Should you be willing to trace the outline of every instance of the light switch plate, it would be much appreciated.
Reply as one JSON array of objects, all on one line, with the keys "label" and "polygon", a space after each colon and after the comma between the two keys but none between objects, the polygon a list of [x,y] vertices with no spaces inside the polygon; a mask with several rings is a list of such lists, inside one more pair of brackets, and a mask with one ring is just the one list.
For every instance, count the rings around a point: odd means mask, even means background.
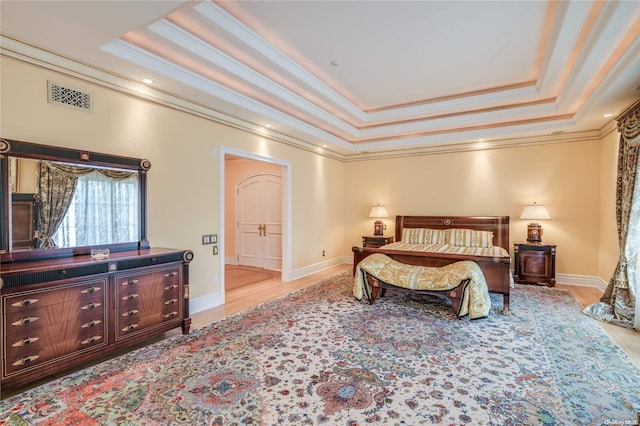
[{"label": "light switch plate", "polygon": [[215,245],[213,247],[213,255],[218,255],[218,247],[219,246]]},{"label": "light switch plate", "polygon": [[202,238],[202,244],[204,245],[211,244],[210,235],[203,235]]}]

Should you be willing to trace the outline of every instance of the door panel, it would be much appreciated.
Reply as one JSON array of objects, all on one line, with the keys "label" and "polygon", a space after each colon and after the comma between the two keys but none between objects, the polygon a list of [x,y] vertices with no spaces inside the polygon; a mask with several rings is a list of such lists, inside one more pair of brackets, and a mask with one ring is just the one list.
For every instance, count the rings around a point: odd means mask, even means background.
[{"label": "door panel", "polygon": [[258,174],[250,177],[239,183],[236,192],[237,199],[236,203],[238,259],[239,264],[263,268],[280,270],[282,262],[282,185],[280,176],[269,174]]}]

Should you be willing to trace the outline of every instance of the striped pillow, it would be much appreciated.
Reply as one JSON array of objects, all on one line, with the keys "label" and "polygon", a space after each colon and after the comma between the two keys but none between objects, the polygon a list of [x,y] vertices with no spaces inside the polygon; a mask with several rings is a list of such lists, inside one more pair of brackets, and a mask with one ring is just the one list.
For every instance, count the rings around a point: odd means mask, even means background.
[{"label": "striped pillow", "polygon": [[403,231],[402,242],[408,244],[424,244],[424,234],[425,228],[404,228]]},{"label": "striped pillow", "polygon": [[465,247],[474,247],[487,248],[493,246],[493,232],[467,229],[450,229],[447,240],[447,244],[454,246]]},{"label": "striped pillow", "polygon": [[425,228],[424,240],[424,244],[428,245],[431,244],[445,244],[447,235],[447,230],[441,229],[433,229]]},{"label": "striped pillow", "polygon": [[424,228],[404,228],[403,233],[402,242],[408,244],[423,244],[427,245],[434,244],[443,244],[446,242],[447,230]]}]

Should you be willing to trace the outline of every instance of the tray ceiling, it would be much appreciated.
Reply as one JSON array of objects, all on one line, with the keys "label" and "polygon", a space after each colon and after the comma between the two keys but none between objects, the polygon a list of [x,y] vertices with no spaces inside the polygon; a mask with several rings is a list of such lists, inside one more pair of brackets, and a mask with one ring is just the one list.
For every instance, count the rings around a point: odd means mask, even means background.
[{"label": "tray ceiling", "polygon": [[[617,115],[640,96],[640,2],[544,1],[249,1],[233,2],[127,1],[63,1],[29,2],[4,0],[1,6],[2,54],[57,69],[171,105],[277,139],[344,158],[435,151],[596,138],[613,119],[604,113]],[[155,80],[149,87],[139,82],[144,77]]]}]

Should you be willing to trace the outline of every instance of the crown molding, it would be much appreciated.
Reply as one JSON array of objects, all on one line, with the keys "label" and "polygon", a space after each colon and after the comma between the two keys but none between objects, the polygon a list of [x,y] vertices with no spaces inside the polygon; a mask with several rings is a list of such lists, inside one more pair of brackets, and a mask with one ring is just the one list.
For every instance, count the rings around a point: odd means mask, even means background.
[{"label": "crown molding", "polygon": [[[0,56],[12,59],[71,77],[174,109],[293,147],[339,161],[348,162],[413,156],[486,150],[560,143],[598,141],[611,132],[616,130],[616,124],[613,120],[599,130],[548,135],[511,137],[479,143],[471,140],[465,143],[457,143],[460,135],[450,135],[439,139],[444,142],[435,145],[426,146],[425,137],[408,138],[402,142],[406,145],[398,149],[397,140],[355,145],[342,141],[342,146],[346,146],[352,152],[343,154],[294,137],[265,128],[261,125],[251,123],[179,97],[153,88],[138,82],[92,66],[84,64],[0,34]],[[539,131],[544,131],[545,123],[540,123],[534,128]],[[146,52],[142,51],[142,61],[150,59]],[[568,129],[573,123],[572,119],[565,120]],[[483,134],[473,131],[473,137]]]}]

